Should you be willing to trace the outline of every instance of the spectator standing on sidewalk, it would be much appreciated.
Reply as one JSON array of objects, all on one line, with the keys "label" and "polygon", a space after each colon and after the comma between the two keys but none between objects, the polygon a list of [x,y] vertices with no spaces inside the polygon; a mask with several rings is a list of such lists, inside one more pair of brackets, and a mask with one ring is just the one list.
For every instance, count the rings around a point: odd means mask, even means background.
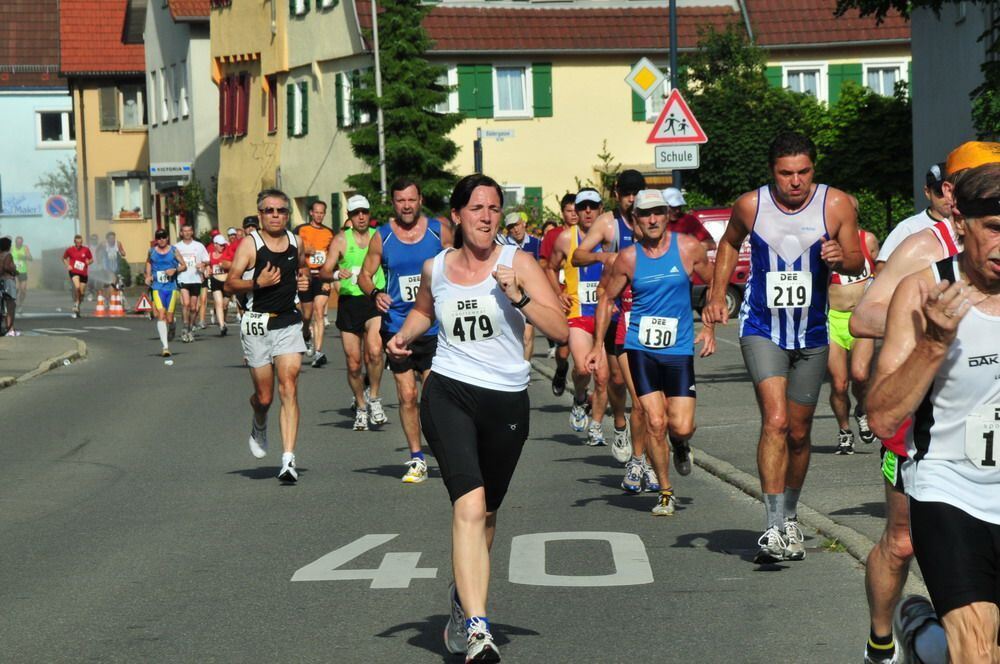
[{"label": "spectator standing on sidewalk", "polygon": [[6,309],[5,313],[6,321],[5,327],[7,331],[5,336],[21,336],[13,327],[16,307],[17,285],[16,279],[18,272],[11,252],[12,244],[10,237],[2,237],[0,241],[0,297],[5,299]]}]

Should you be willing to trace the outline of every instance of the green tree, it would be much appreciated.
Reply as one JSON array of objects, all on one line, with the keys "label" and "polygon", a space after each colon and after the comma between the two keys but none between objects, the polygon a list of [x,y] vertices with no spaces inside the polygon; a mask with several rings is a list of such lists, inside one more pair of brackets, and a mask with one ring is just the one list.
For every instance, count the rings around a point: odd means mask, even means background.
[{"label": "green tree", "polygon": [[730,204],[741,194],[768,180],[767,147],[777,132],[794,129],[813,136],[824,127],[825,111],[815,99],[771,86],[765,76],[766,56],[762,50],[749,42],[741,31],[731,28],[724,32],[710,30],[702,32],[697,51],[685,58],[679,83],[681,89],[693,91],[688,96],[689,104],[709,138],[709,142],[701,146],[701,167],[685,176],[685,185],[719,204]]},{"label": "green tree", "polygon": [[58,162],[53,170],[41,175],[35,185],[45,196],[62,195],[67,201],[67,217],[74,219],[79,219],[79,214],[77,188],[77,169],[75,157],[70,156]]},{"label": "green tree", "polygon": [[[987,57],[980,67],[984,75],[984,83],[969,92],[972,103],[972,120],[980,139],[996,138],[1000,133],[1000,81],[1000,0],[972,0],[969,4],[981,6],[988,10],[986,14],[991,22],[979,39],[987,44]],[[914,8],[927,8],[938,14],[945,5],[964,4],[964,0],[837,0],[835,15],[840,16],[851,10],[858,10],[861,16],[874,16],[880,24],[890,11],[896,11],[908,19]]]},{"label": "green tree", "polygon": [[[411,177],[420,183],[426,207],[434,211],[444,210],[457,177],[445,168],[457,156],[458,148],[447,135],[462,119],[458,113],[439,113],[430,109],[447,100],[449,88],[437,82],[445,76],[445,68],[428,62],[424,56],[432,47],[421,22],[432,6],[419,0],[381,0],[379,18],[380,63],[383,83],[381,100],[376,97],[373,68],[363,74],[360,87],[352,90],[352,102],[372,117],[372,122],[351,130],[350,137],[354,154],[369,166],[368,171],[351,175],[347,180],[350,186],[362,192],[380,191],[377,129],[375,121],[377,109],[381,105],[384,119],[385,155],[388,184],[397,177]],[[376,218],[384,218],[388,208],[380,208],[374,201]]]},{"label": "green tree", "polygon": [[[865,221],[875,228],[869,228],[884,237],[877,229],[890,228],[899,216],[899,200],[911,197],[913,160],[911,104],[904,85],[900,84],[892,97],[883,96],[852,82],[843,84],[838,102],[829,109],[829,125],[816,136],[819,155],[816,173],[820,179],[856,195],[866,190],[882,203],[883,211],[881,218],[870,218]],[[912,201],[903,204],[906,210],[912,209]]]}]

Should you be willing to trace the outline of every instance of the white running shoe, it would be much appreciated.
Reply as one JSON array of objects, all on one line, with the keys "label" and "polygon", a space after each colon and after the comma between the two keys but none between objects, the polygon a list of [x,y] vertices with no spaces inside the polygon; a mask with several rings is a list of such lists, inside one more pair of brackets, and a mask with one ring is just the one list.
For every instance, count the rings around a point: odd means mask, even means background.
[{"label": "white running shoe", "polygon": [[428,475],[427,465],[424,459],[417,458],[411,458],[406,464],[407,470],[402,479],[403,483],[422,483],[427,479]]},{"label": "white running shoe", "polygon": [[785,555],[788,545],[782,533],[775,527],[769,527],[761,536],[758,540],[759,550],[752,561],[756,564],[772,564],[784,560]]},{"label": "white running shoe", "polygon": [[465,613],[458,600],[457,591],[454,581],[449,585],[450,614],[444,632],[444,639],[447,651],[453,654],[462,654],[467,651],[468,641],[468,635],[465,626]]},{"label": "white running shoe", "polygon": [[267,437],[267,428],[266,421],[263,427],[258,427],[256,419],[252,418],[253,421],[251,433],[249,437],[249,447],[252,455],[256,458],[262,458],[266,457],[268,444]]},{"label": "white running shoe", "polygon": [[626,463],[631,457],[632,448],[629,427],[627,423],[626,427],[620,430],[615,427],[611,450],[613,457],[620,463]]},{"label": "white running shoe", "polygon": [[626,473],[621,483],[622,489],[629,493],[637,494],[642,492],[643,474],[643,467],[641,462],[631,458],[626,465]]},{"label": "white running shoe", "polygon": [[355,418],[353,428],[356,431],[369,431],[368,420],[368,414],[366,410],[362,409],[358,409],[355,413]]},{"label": "white running shoe", "polygon": [[602,423],[594,421],[592,421],[588,428],[588,435],[586,445],[591,446],[602,446],[606,444]]},{"label": "white running shoe", "polygon": [[671,516],[675,514],[676,508],[676,501],[672,491],[661,491],[656,505],[652,508],[651,513],[655,516]]},{"label": "white running shoe", "polygon": [[783,533],[786,540],[786,545],[784,555],[785,560],[803,560],[805,555],[804,537],[798,526],[797,519],[786,519],[784,523]]},{"label": "white running shoe", "polygon": [[859,432],[859,437],[863,443],[867,445],[873,443],[876,439],[876,437],[869,425],[867,415],[863,413],[859,414],[855,413],[855,419]]},{"label": "white running shoe", "polygon": [[848,430],[840,430],[838,433],[838,447],[834,453],[837,455],[853,455],[855,451],[854,448],[854,435],[852,431]]},{"label": "white running shoe", "polygon": [[661,488],[656,472],[648,460],[643,461],[642,469],[645,482],[645,492],[659,492]]},{"label": "white running shoe", "polygon": [[588,418],[584,404],[578,404],[574,403],[570,412],[570,425],[572,430],[578,432],[583,432],[587,427],[589,418]]},{"label": "white running shoe", "polygon": [[388,420],[382,405],[382,397],[369,399],[368,407],[369,413],[369,422],[373,425],[378,426],[386,424]]},{"label": "white running shoe", "polygon": [[477,618],[474,618],[468,630],[466,664],[473,662],[485,662],[494,663],[500,661],[500,654],[489,629],[485,623]]},{"label": "white running shoe", "polygon": [[291,453],[284,453],[282,457],[282,467],[278,475],[278,479],[284,482],[297,482],[298,476],[295,466],[295,456]]}]

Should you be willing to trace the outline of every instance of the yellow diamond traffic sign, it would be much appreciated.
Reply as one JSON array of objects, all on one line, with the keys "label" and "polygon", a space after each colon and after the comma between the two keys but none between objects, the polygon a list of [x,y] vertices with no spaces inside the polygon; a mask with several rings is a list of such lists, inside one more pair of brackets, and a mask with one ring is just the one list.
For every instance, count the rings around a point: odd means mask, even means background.
[{"label": "yellow diamond traffic sign", "polygon": [[663,73],[650,61],[643,56],[635,65],[625,79],[626,83],[641,97],[645,99],[649,98],[660,84],[664,81],[665,77]]}]

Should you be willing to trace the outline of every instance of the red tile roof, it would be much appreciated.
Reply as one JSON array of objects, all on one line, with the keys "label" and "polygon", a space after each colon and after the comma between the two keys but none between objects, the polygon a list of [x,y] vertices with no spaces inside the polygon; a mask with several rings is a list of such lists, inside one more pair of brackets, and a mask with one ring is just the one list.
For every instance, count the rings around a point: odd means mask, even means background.
[{"label": "red tile roof", "polygon": [[757,43],[764,47],[784,45],[819,44],[892,40],[910,40],[910,26],[908,21],[895,11],[888,14],[881,25],[877,25],[873,17],[861,18],[855,9],[838,18],[833,15],[837,0],[751,0],[746,4]]},{"label": "red tile roof", "polygon": [[[588,8],[579,4],[558,7],[481,7],[436,5],[422,22],[434,44],[431,52],[446,52],[547,51],[665,51],[668,47],[669,24],[667,7]],[[839,18],[833,16],[837,0],[746,0],[757,43],[765,47],[812,44],[909,39],[909,23],[897,13],[891,13],[878,27],[873,17],[861,18],[854,12]],[[678,8],[678,42],[681,49],[695,48],[700,29],[712,27],[720,30],[731,24],[744,25],[741,14],[727,6],[689,6]],[[370,4],[368,0],[354,0],[361,28],[370,28]]]},{"label": "red tile roof", "polygon": [[0,5],[0,88],[54,86],[65,87],[65,81],[58,77],[59,52],[57,0],[4,0]]},{"label": "red tile roof", "polygon": [[171,15],[174,21],[201,19],[208,21],[210,14],[210,0],[169,0],[169,7]]},{"label": "red tile roof", "polygon": [[61,71],[68,74],[142,73],[145,68],[143,44],[124,44],[123,40],[128,0],[60,0]]}]

